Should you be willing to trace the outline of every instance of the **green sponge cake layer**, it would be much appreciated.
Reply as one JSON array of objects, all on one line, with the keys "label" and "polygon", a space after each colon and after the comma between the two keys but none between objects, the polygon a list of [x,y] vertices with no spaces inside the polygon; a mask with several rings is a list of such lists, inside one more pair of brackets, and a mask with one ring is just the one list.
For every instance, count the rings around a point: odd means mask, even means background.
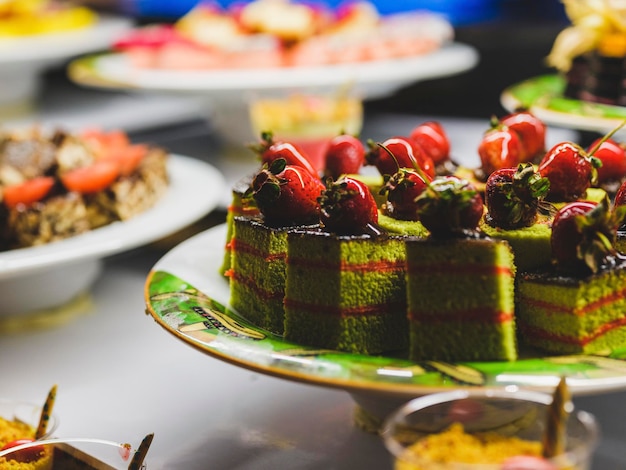
[{"label": "green sponge cake layer", "polygon": [[287,229],[267,226],[258,217],[233,217],[233,236],[230,242],[231,254],[231,268],[227,273],[230,278],[230,306],[256,325],[278,334],[283,333],[284,315],[283,302],[285,282],[285,264],[287,249]]},{"label": "green sponge cake layer", "polygon": [[536,269],[542,267],[547,267],[551,265],[551,229],[550,222],[547,218],[543,218],[537,223],[529,227],[507,230],[491,226],[482,219],[480,225],[480,229],[488,236],[495,239],[506,240],[511,247],[515,256],[516,268],[518,272],[522,272]]},{"label": "green sponge cake layer", "polygon": [[514,309],[514,286],[515,268],[512,251],[506,241],[483,238],[479,239],[452,239],[448,240],[410,239],[406,241],[408,310],[410,334],[410,359],[415,360],[476,361],[516,360],[517,354]]},{"label": "green sponge cake layer", "polygon": [[591,353],[608,350],[626,345],[626,265],[622,264],[616,269],[607,270],[585,278],[566,278],[549,273],[525,274],[518,281],[518,293],[517,312],[522,341],[528,344],[550,352],[567,354],[574,353]]},{"label": "green sponge cake layer", "polygon": [[338,236],[323,232],[294,230],[288,233],[288,252],[285,297],[285,339],[303,344],[357,353],[372,354],[406,349],[408,342],[406,310],[405,271],[405,256],[404,239],[400,237],[373,237],[368,235],[350,236]]},{"label": "green sponge cake layer", "polygon": [[418,221],[413,221],[401,220],[393,218],[384,214],[379,209],[378,218],[378,224],[381,228],[389,233],[401,235],[407,235],[421,237],[426,237],[429,235],[429,231]]},{"label": "green sponge cake layer", "polygon": [[247,215],[249,216],[258,215],[259,213],[258,209],[253,206],[245,206],[243,203],[243,196],[250,184],[252,179],[251,176],[240,180],[235,184],[230,195],[232,196],[231,203],[227,209],[226,220],[227,233],[223,260],[222,264],[219,269],[220,274],[225,274],[231,266],[231,246],[230,241],[233,234],[233,223],[234,217]]}]

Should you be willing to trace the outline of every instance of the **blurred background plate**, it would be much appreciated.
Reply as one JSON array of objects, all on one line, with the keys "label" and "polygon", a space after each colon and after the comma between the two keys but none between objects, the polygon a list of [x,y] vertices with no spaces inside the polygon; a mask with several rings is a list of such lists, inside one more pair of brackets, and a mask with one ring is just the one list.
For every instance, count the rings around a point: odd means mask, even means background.
[{"label": "blurred background plate", "polygon": [[30,314],[39,310],[58,307],[72,301],[90,287],[100,273],[100,263],[104,257],[132,249],[170,235],[200,219],[216,207],[220,201],[225,188],[222,175],[212,166],[199,160],[172,154],[168,166],[171,185],[154,207],[126,221],[113,223],[80,235],[49,244],[33,247],[0,252],[0,297],[2,301],[0,308],[0,331],[3,322],[8,318]]},{"label": "blurred background plate", "polygon": [[7,114],[10,108],[16,110],[29,107],[38,92],[40,75],[45,69],[62,63],[76,56],[87,53],[106,49],[115,38],[132,27],[133,23],[130,19],[112,16],[100,16],[95,25],[81,29],[71,31],[10,38],[1,38],[0,43],[0,104],[3,114]]}]

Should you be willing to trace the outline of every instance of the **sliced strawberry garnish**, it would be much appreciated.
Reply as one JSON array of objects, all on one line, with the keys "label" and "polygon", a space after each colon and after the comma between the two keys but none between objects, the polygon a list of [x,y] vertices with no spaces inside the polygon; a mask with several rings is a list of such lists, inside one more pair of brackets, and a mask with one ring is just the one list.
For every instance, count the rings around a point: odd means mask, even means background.
[{"label": "sliced strawberry garnish", "polygon": [[119,148],[113,147],[105,150],[99,158],[99,160],[104,160],[113,162],[118,165],[120,174],[126,176],[132,174],[137,168],[145,156],[148,152],[148,146],[144,144],[137,144]]},{"label": "sliced strawberry garnish", "polygon": [[3,189],[3,201],[6,206],[10,208],[14,208],[21,204],[28,206],[42,199],[50,192],[56,182],[53,177],[41,176],[29,180],[22,183],[8,186]]},{"label": "sliced strawberry garnish", "polygon": [[61,175],[61,180],[63,184],[69,191],[73,191],[84,194],[99,192],[107,188],[117,179],[120,174],[120,167],[117,162],[105,160],[100,160],[88,166],[74,169]]}]

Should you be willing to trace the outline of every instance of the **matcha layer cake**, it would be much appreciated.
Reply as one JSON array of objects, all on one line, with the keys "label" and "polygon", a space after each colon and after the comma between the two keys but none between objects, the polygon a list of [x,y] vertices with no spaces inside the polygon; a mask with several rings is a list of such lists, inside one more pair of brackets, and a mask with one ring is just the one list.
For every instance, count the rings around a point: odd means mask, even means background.
[{"label": "matcha layer cake", "polygon": [[515,267],[512,252],[507,242],[486,238],[475,238],[461,239],[453,238],[440,240],[425,239],[410,239],[406,241],[408,310],[410,337],[410,359],[415,360],[477,361],[516,360],[517,354],[514,309],[514,287]]},{"label": "matcha layer cake", "polygon": [[381,228],[389,233],[400,235],[407,235],[421,237],[427,237],[429,233],[427,229],[418,221],[404,220],[396,219],[384,214],[379,210],[378,219],[378,224]]},{"label": "matcha layer cake", "polygon": [[227,273],[230,278],[230,306],[254,324],[279,335],[283,332],[284,315],[283,302],[285,282],[285,264],[287,249],[287,227],[272,227],[265,224],[260,217],[235,216],[233,220],[233,235],[229,243],[231,256],[231,265]]},{"label": "matcha layer cake", "polygon": [[542,218],[541,220],[529,227],[524,227],[512,229],[505,229],[491,226],[483,219],[480,224],[481,231],[491,238],[504,240],[509,243],[515,256],[516,268],[518,272],[522,272],[537,269],[537,268],[549,266],[551,262],[551,248],[550,237],[551,233],[550,220],[546,218]]},{"label": "matcha layer cake", "polygon": [[626,265],[623,261],[616,269],[602,270],[595,274],[580,278],[558,275],[548,272],[523,274],[518,281],[517,320],[523,342],[546,351],[560,354],[591,353],[607,350],[626,344]]},{"label": "matcha layer cake", "polygon": [[260,214],[258,210],[253,204],[244,204],[243,198],[246,191],[250,185],[252,177],[247,177],[238,181],[233,187],[231,193],[231,202],[227,209],[226,220],[226,225],[227,229],[223,261],[218,272],[225,274],[231,266],[231,240],[233,233],[234,218],[238,216],[252,216]]},{"label": "matcha layer cake", "polygon": [[361,235],[339,236],[325,232],[308,230],[295,230],[288,233],[288,252],[285,297],[285,339],[296,343],[357,353],[370,354],[406,350],[408,343],[406,308],[404,239],[399,237]]}]

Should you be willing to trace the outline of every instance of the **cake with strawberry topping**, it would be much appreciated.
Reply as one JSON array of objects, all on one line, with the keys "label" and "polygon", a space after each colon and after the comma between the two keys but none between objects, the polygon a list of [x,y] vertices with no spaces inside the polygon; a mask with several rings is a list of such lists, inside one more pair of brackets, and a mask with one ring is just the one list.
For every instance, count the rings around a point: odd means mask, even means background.
[{"label": "cake with strawberry topping", "polygon": [[626,262],[623,256],[614,248],[617,229],[622,220],[626,207],[622,206],[612,210],[607,199],[599,203],[584,201],[575,201],[561,208],[555,217],[552,228],[551,241],[554,264],[551,268],[525,273],[519,277],[517,292],[517,314],[521,340],[526,344],[554,354],[594,353],[626,345],[626,323],[625,308]]},{"label": "cake with strawberry topping", "polygon": [[476,189],[468,181],[452,176],[435,178],[417,199],[419,219],[430,232],[429,238],[410,238],[406,240],[406,274],[410,343],[409,358],[416,361],[427,360],[462,361],[478,360],[491,361],[517,359],[514,307],[514,284],[516,268],[512,251],[507,242],[483,236],[476,228],[483,214],[483,201]]},{"label": "cake with strawberry topping", "polygon": [[286,158],[278,158],[266,164],[254,177],[249,188],[243,196],[244,200],[253,199],[253,204],[261,215],[236,216],[233,220],[232,235],[228,243],[231,257],[230,268],[226,273],[230,279],[230,302],[231,306],[247,315],[249,320],[261,327],[278,334],[283,333],[284,319],[283,301],[285,286],[285,265],[287,254],[287,231],[295,226],[318,223],[320,206],[318,200],[324,188],[322,181],[301,166],[287,164]]},{"label": "cake with strawberry topping", "polygon": [[539,174],[531,163],[521,164],[516,168],[504,168],[494,171],[487,180],[485,194],[486,213],[480,223],[480,230],[492,238],[505,240],[509,243],[515,255],[517,271],[523,271],[549,265],[551,261],[550,228],[554,206],[544,201],[549,189],[550,181]]},{"label": "cake with strawberry topping", "polygon": [[358,180],[346,176],[329,183],[320,200],[321,207],[320,228],[313,230],[292,230],[287,233],[288,248],[285,297],[285,340],[318,347],[336,349],[353,353],[374,354],[397,351],[405,351],[408,346],[408,335],[406,314],[405,267],[404,237],[394,237],[380,232],[377,226],[378,210],[374,199],[366,185]]}]

